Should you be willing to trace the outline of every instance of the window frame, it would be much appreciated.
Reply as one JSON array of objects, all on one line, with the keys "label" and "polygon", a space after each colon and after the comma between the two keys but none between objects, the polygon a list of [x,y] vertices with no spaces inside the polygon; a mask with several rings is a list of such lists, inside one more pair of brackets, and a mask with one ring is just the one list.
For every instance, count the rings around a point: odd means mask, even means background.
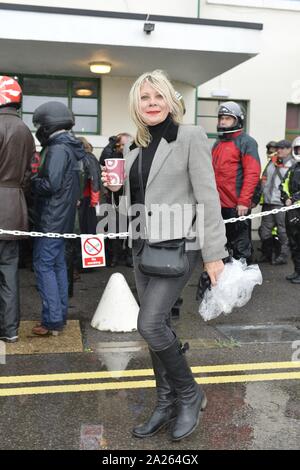
[{"label": "window frame", "polygon": [[[72,106],[72,100],[74,97],[72,94],[72,85],[74,81],[91,81],[96,83],[97,87],[96,86],[98,95],[97,98],[93,97],[85,97],[81,99],[97,99],[97,108],[98,112],[97,115],[91,114],[80,114],[76,113],[75,116],[82,117],[90,117],[97,118],[97,128],[96,132],[84,132],[76,131],[76,133],[84,135],[101,135],[101,102],[102,104],[101,95],[102,90],[101,83],[101,78],[58,75],[52,75],[30,74],[22,73],[24,74],[10,73],[0,73],[2,75],[6,75],[12,77],[18,77],[18,81],[23,91],[24,78],[29,78],[61,80],[67,80],[67,95],[55,95],[60,97],[67,98],[68,102],[68,107],[73,113]],[[43,94],[43,93],[38,94],[30,93],[23,93],[23,95],[28,96],[52,96],[47,93]],[[20,109],[21,118],[23,114],[28,115],[32,115],[33,113],[23,111],[23,103]],[[36,133],[32,129],[31,132]]]},{"label": "window frame", "polygon": [[[287,140],[291,140],[289,136],[293,136],[292,139],[300,135],[300,103],[288,102],[287,101],[286,108],[286,118],[285,133],[285,137]],[[297,129],[293,129],[287,128],[287,120],[288,106],[290,105],[297,106],[298,108],[298,122],[299,126]]]},{"label": "window frame", "polygon": [[[217,118],[217,115],[198,114],[198,105],[200,101],[212,101],[217,102],[218,106],[226,101],[229,101],[229,99],[222,98],[204,97],[199,97],[198,95],[197,99],[196,114],[196,125],[201,125],[199,124],[198,123],[198,119],[207,117],[210,118]],[[247,132],[248,124],[248,118],[249,100],[237,99],[230,98],[230,101],[234,101],[238,104],[241,104],[245,112],[245,118],[246,116],[245,122],[246,126],[242,129],[246,132]],[[217,139],[218,135],[217,131],[213,133],[207,133],[207,137],[210,139]]]},{"label": "window frame", "polygon": [[223,5],[235,7],[248,8],[280,10],[295,11],[300,11],[300,4],[298,4],[292,0],[232,0],[206,0],[207,3],[211,5]]}]

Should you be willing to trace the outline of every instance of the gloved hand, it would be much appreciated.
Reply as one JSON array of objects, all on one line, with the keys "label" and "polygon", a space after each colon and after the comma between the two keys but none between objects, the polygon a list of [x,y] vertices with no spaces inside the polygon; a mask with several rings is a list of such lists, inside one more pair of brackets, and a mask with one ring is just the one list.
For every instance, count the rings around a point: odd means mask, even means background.
[{"label": "gloved hand", "polygon": [[197,289],[196,296],[196,300],[199,301],[199,300],[203,300],[205,292],[208,288],[210,291],[211,287],[211,281],[209,276],[207,272],[205,271],[203,271],[200,276]]},{"label": "gloved hand", "polygon": [[[202,301],[204,297],[205,292],[207,289],[211,290],[211,281],[209,276],[207,272],[203,271],[200,276],[198,283],[198,285],[196,295],[196,299],[197,301],[201,300]],[[224,264],[231,262],[232,259],[231,256],[228,256],[222,260]]]}]

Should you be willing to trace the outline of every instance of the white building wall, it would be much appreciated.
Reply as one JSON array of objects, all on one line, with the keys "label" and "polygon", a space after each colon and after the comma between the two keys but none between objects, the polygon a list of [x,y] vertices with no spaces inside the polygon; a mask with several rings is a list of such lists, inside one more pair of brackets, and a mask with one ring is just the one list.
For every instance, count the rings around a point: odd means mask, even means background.
[{"label": "white building wall", "polygon": [[[266,141],[284,139],[286,119],[286,106],[287,102],[300,103],[300,11],[288,11],[277,9],[267,8],[232,6],[221,4],[213,3],[201,1],[201,17],[227,20],[256,22],[263,23],[264,27],[262,34],[262,52],[257,56],[199,87],[199,97],[211,97],[212,90],[221,89],[226,89],[230,91],[229,99],[244,99],[250,101],[248,129],[250,134],[258,141],[261,159],[265,160],[265,147]],[[257,4],[258,2],[230,0],[226,2]],[[293,3],[300,7],[300,2],[283,2],[275,1],[274,5]],[[272,5],[270,0],[267,5]]]},{"label": "white building wall", "polygon": [[[230,94],[229,99],[236,99],[249,100],[248,118],[248,132],[258,141],[260,157],[264,166],[266,159],[266,143],[271,140],[279,140],[285,138],[286,118],[286,106],[288,102],[300,104],[300,2],[273,0],[267,0],[263,2],[259,0],[225,0],[221,5],[222,0],[207,0],[201,2],[200,16],[206,18],[263,23],[261,53],[257,56],[208,82],[198,88],[198,97],[211,97],[212,90],[222,89],[229,90]],[[257,229],[260,224],[260,219],[254,219],[252,228]],[[287,4],[297,10],[281,10],[280,6],[287,8]],[[252,5],[248,7],[240,6],[241,3]],[[261,8],[264,4],[270,8]],[[235,3],[235,5],[228,5],[228,3]]]},{"label": "white building wall", "polygon": [[[197,17],[198,7],[198,0],[153,0],[149,1],[137,0],[73,0],[51,0],[46,1],[40,0],[13,0],[8,3],[14,4],[19,4],[39,6],[59,7],[85,9],[104,11],[113,11],[129,13],[139,13],[174,16],[193,17]],[[1,3],[6,3],[8,2],[0,2]]]},{"label": "white building wall", "polygon": [[133,82],[132,78],[107,77],[103,77],[102,82],[102,94],[102,135],[107,136],[114,135],[120,132],[128,132],[132,134],[134,133],[134,126],[129,117],[128,104],[128,97],[130,88]]},{"label": "white building wall", "polygon": [[[109,77],[107,76],[102,78],[102,113],[102,136],[106,137],[121,132],[135,133],[135,127],[130,118],[128,107],[128,98],[130,89],[134,81],[132,78],[116,77]],[[174,82],[175,87],[184,97],[185,103],[187,110],[184,120],[185,123],[193,124],[195,120],[195,89],[191,86],[182,83]]]},{"label": "white building wall", "polygon": [[[291,93],[293,84],[297,78],[297,71],[291,72],[290,62],[295,62],[295,52],[289,49],[289,44],[295,42],[299,44],[298,32],[296,26],[300,13],[279,11],[214,4],[209,3],[205,0],[200,0],[200,17],[205,18],[260,22],[264,23],[264,30],[261,35],[263,40],[262,53],[258,56],[200,87],[199,91],[200,97],[211,97],[211,89],[222,88],[228,88],[231,93],[230,98],[237,98],[250,100],[249,131],[259,141],[260,153],[264,154],[265,141],[271,139],[279,139],[284,135],[285,123],[285,107]],[[198,0],[175,1],[169,0],[163,2],[156,0],[149,2],[138,0],[113,0],[109,1],[99,0],[65,0],[61,1],[15,0],[10,3],[77,8],[118,11],[133,13],[146,12],[154,14],[186,16],[196,17],[198,13]],[[102,107],[101,111],[102,135],[107,136],[126,128],[132,133],[132,125],[128,119],[127,102],[128,93],[132,79],[113,77],[102,77]],[[185,122],[195,123],[195,94],[192,87],[182,85],[180,90],[186,100],[187,112]],[[214,38],[223,50],[230,39],[227,35],[231,29],[227,27],[222,36]],[[58,40],[66,40],[63,34],[64,28],[57,28]],[[280,57],[282,61],[282,67],[274,69],[274,63]],[[96,30],[98,40],[102,33],[96,28],[90,27],[89,34]],[[193,33],[193,27],[187,25],[187,36]],[[81,18],[72,18],[72,22],[82,22]],[[184,48],[184,38],[180,37],[180,45]],[[151,44],[159,34],[159,29],[156,36],[151,38]],[[94,43],[96,38],[89,38],[89,42]],[[15,28],[14,35],[19,32],[20,28]],[[115,38],[122,33],[118,29]],[[42,33],[44,42],[48,38]],[[251,30],[249,30],[249,42],[251,37]],[[159,37],[160,43],[166,41]],[[61,20],[65,25],[65,16]],[[21,18],[25,14],[18,13]],[[17,14],[12,12],[15,19]],[[283,26],[283,22],[290,26]],[[176,25],[169,25],[170,29]],[[143,40],[150,39],[143,36]],[[296,63],[300,62],[297,56]],[[226,0],[230,2],[239,0]],[[172,37],[176,38],[172,31]],[[84,37],[83,42],[88,38]]]}]

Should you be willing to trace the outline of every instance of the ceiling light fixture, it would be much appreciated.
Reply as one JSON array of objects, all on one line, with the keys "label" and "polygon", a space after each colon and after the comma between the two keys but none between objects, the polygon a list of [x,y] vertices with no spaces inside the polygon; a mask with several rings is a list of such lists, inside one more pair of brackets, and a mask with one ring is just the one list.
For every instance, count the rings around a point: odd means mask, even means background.
[{"label": "ceiling light fixture", "polygon": [[92,73],[101,74],[105,74],[110,73],[111,69],[111,64],[106,62],[91,62],[90,64],[89,62],[90,70]]},{"label": "ceiling light fixture", "polygon": [[211,95],[212,97],[223,98],[228,98],[230,95],[230,91],[226,89],[216,89],[211,91]]},{"label": "ceiling light fixture", "polygon": [[76,95],[82,97],[88,97],[92,95],[93,93],[94,92],[90,89],[86,88],[79,88],[81,89],[77,89],[75,92]]}]

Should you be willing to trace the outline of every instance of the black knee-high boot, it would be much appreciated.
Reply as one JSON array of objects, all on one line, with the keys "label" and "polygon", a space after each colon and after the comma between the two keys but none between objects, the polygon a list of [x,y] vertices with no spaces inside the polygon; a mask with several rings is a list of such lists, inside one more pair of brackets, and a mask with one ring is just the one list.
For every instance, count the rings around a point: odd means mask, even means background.
[{"label": "black knee-high boot", "polygon": [[155,351],[165,368],[167,375],[174,385],[177,398],[177,416],[172,426],[171,433],[172,439],[176,441],[188,436],[195,430],[199,422],[201,411],[205,409],[207,402],[206,396],[194,379],[192,372],[186,361],[185,357],[177,339],[175,339],[171,346],[161,351]]},{"label": "black knee-high boot", "polygon": [[153,436],[161,429],[171,422],[176,417],[176,398],[174,386],[167,377],[166,370],[155,352],[150,350],[151,357],[156,381],[157,395],[157,405],[147,422],[138,426],[133,429],[133,434],[135,437],[142,438]]}]

